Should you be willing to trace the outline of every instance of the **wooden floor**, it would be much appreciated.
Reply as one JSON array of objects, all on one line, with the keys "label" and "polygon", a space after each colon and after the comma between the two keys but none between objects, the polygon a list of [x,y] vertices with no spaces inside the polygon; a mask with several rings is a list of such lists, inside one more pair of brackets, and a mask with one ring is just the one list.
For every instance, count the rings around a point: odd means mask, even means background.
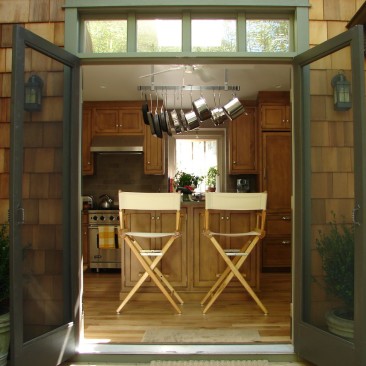
[{"label": "wooden floor", "polygon": [[[120,314],[116,314],[116,310],[119,305],[120,274],[103,272],[97,273],[86,271],[84,275],[84,295],[83,299],[84,317],[84,336],[86,341],[101,343],[143,343],[143,336],[147,330],[166,328],[193,329],[211,329],[215,330],[224,328],[248,330],[256,330],[260,336],[254,343],[291,343],[291,323],[290,314],[291,292],[291,275],[287,273],[267,273],[261,275],[261,291],[259,296],[264,305],[268,308],[269,314],[265,316],[252,299],[245,297],[243,301],[226,300],[219,298],[209,311],[204,316],[199,301],[193,301],[182,304],[182,314],[177,316],[169,303],[162,297],[161,301],[148,302],[144,301],[130,301]],[[215,343],[227,343],[227,339],[215,339]]]}]

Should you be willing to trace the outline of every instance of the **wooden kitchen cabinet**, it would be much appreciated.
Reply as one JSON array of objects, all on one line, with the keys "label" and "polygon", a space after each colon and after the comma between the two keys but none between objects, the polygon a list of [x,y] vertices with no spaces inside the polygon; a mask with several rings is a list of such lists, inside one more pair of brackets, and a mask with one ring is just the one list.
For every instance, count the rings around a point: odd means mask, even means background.
[{"label": "wooden kitchen cabinet", "polygon": [[292,189],[291,166],[292,155],[291,146],[291,132],[262,132],[262,164],[263,168],[262,177],[262,190],[268,192],[267,205],[267,221],[266,236],[263,241],[262,252],[262,269],[266,271],[271,270],[286,269],[291,269],[291,201]]},{"label": "wooden kitchen cabinet", "polygon": [[291,212],[280,214],[271,214],[267,215],[266,236],[263,240],[262,247],[262,266],[263,270],[274,269],[291,269],[291,254],[292,250],[291,233]]},{"label": "wooden kitchen cabinet", "polygon": [[267,191],[268,195],[267,204],[267,209],[268,213],[287,212],[291,212],[291,198],[292,190],[291,167],[292,154],[291,145],[291,132],[262,132],[262,166],[263,170],[262,175],[262,191]]},{"label": "wooden kitchen cabinet", "polygon": [[253,174],[258,173],[258,127],[256,115],[256,107],[246,107],[245,109],[246,113],[231,121],[229,125],[229,174]]},{"label": "wooden kitchen cabinet", "polygon": [[159,138],[151,134],[150,127],[145,125],[144,153],[144,174],[151,175],[164,175],[165,171],[165,138]]},{"label": "wooden kitchen cabinet", "polygon": [[[161,271],[171,284],[175,287],[187,287],[187,253],[186,230],[186,220],[187,216],[185,208],[181,209],[181,226],[182,236],[175,241],[164,256],[158,266]],[[170,232],[174,231],[175,225],[175,213],[168,212],[134,211],[128,217],[128,227],[133,231],[149,231],[153,232],[157,231]],[[134,254],[130,250],[126,244],[122,245],[122,272],[121,277],[122,281],[122,292],[129,291],[144,273],[144,270]],[[139,244],[145,249],[161,249],[163,239],[138,238]],[[156,287],[149,277],[142,286],[146,289],[150,288],[156,291]]]},{"label": "wooden kitchen cabinet", "polygon": [[[193,211],[193,224],[194,240],[193,255],[194,259],[193,286],[197,288],[202,288],[211,287],[220,276],[227,266],[221,256],[208,238],[203,235],[204,215],[204,208],[195,208]],[[248,230],[254,226],[255,214],[241,211],[222,211],[211,215],[211,229],[217,232],[242,232]],[[259,289],[258,245],[258,244],[241,268],[240,270],[250,285],[255,289]],[[247,239],[244,237],[220,237],[220,243],[224,249],[239,249]],[[234,278],[227,287],[232,288],[237,292],[242,285]]]},{"label": "wooden kitchen cabinet", "polygon": [[92,108],[83,108],[82,119],[82,175],[91,175],[94,173],[93,154],[90,150],[91,141],[92,137]]},{"label": "wooden kitchen cabinet", "polygon": [[116,135],[120,134],[127,135],[143,135],[143,125],[141,109],[141,103],[137,102],[95,102],[93,105],[93,114],[92,118],[93,124],[93,135]]},{"label": "wooden kitchen cabinet", "polygon": [[262,129],[275,130],[290,130],[292,121],[291,116],[291,108],[289,104],[271,103],[261,103],[259,107],[260,109],[260,117],[261,125]]}]

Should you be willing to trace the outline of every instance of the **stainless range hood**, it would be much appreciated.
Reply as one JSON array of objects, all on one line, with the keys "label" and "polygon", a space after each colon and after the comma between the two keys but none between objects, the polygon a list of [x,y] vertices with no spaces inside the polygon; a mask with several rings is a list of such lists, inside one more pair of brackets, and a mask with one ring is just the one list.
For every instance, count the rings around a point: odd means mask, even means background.
[{"label": "stainless range hood", "polygon": [[116,135],[112,136],[94,136],[92,139],[90,151],[92,152],[107,153],[142,153],[143,151],[144,136],[119,136]]}]

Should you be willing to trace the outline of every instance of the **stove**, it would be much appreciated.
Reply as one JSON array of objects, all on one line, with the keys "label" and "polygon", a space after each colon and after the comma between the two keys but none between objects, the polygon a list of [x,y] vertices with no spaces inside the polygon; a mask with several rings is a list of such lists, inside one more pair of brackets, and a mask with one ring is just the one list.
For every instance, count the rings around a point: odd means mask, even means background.
[{"label": "stove", "polygon": [[119,225],[119,211],[117,210],[89,210],[88,213],[88,220],[89,226],[92,225]]},{"label": "stove", "polygon": [[[88,217],[89,251],[89,258],[90,268],[95,269],[98,273],[99,269],[117,268],[121,268],[121,240],[118,235],[119,223],[119,211],[115,209],[113,210],[88,210]],[[115,248],[104,248],[99,245],[99,234],[101,227],[110,226],[114,232],[115,240]]]}]

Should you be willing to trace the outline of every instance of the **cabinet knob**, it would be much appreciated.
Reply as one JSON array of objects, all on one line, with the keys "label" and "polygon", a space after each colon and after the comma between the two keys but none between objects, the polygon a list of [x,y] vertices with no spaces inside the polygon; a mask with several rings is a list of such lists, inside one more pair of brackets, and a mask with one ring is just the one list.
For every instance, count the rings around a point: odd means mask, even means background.
[{"label": "cabinet knob", "polygon": [[147,164],[150,164],[150,161],[147,161]]},{"label": "cabinet knob", "polygon": [[280,243],[284,245],[288,245],[292,242],[289,240],[284,240]]},{"label": "cabinet knob", "polygon": [[156,220],[159,220],[161,218],[158,216],[157,215]]},{"label": "cabinet knob", "polygon": [[291,217],[289,216],[283,216],[281,219],[285,221],[287,221],[291,220]]},{"label": "cabinet knob", "polygon": [[154,220],[155,218],[155,216],[152,216],[151,219]]},{"label": "cabinet knob", "polygon": [[233,164],[236,164],[236,161],[233,161]]}]

